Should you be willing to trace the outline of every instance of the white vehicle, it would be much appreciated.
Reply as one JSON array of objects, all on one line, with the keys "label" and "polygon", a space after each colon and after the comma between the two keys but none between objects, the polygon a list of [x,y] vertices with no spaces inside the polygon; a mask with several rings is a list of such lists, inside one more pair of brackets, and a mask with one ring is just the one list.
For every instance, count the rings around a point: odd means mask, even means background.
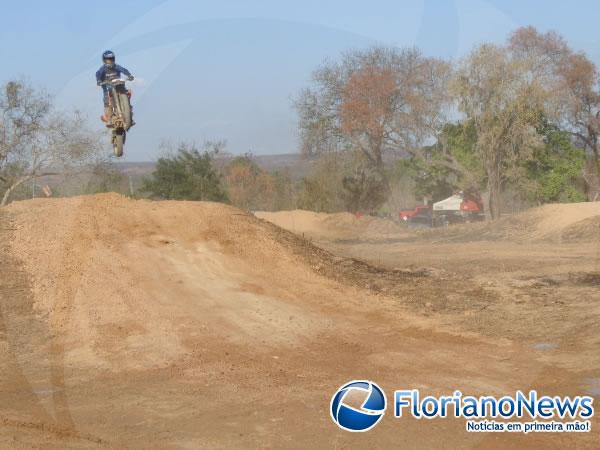
[{"label": "white vehicle", "polygon": [[461,223],[484,220],[485,217],[483,204],[479,195],[471,194],[467,194],[462,191],[448,198],[433,204],[433,222],[434,226],[446,226],[453,223]]}]

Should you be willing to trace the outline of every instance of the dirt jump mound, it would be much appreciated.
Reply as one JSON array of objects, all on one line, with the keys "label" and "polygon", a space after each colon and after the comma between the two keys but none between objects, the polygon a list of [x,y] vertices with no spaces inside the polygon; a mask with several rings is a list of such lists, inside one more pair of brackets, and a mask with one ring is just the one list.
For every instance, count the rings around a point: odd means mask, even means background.
[{"label": "dirt jump mound", "polygon": [[[13,224],[12,253],[21,261],[30,277],[36,311],[48,318],[51,329],[63,337],[68,362],[115,370],[159,365],[184,355],[194,343],[209,335],[210,339],[237,341],[264,347],[273,344],[292,343],[319,330],[324,323],[310,308],[311,300],[332,288],[288,248],[274,240],[273,228],[240,210],[218,203],[135,201],[113,194],[65,199],[37,200],[14,203],[5,210]],[[295,294],[289,285],[294,285],[303,295]]]},{"label": "dirt jump mound", "polygon": [[313,239],[340,240],[345,240],[378,238],[405,233],[406,229],[390,220],[367,216],[359,216],[349,213],[319,213],[302,210],[295,210],[291,211],[269,212],[255,212],[256,216],[273,223],[282,228]]},{"label": "dirt jump mound", "polygon": [[600,202],[590,202],[586,203],[548,204],[505,217],[493,222],[477,223],[452,226],[446,229],[438,229],[421,233],[422,237],[456,241],[501,240],[544,242],[597,242],[600,238]]}]

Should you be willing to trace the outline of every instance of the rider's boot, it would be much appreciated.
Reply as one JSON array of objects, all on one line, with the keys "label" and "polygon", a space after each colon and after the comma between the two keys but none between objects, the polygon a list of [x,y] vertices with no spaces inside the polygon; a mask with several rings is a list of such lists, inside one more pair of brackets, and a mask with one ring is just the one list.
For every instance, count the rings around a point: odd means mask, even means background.
[{"label": "rider's boot", "polygon": [[104,113],[101,117],[101,120],[105,123],[108,128],[112,127],[112,124],[110,120],[112,113],[110,106],[106,106],[104,109]]}]

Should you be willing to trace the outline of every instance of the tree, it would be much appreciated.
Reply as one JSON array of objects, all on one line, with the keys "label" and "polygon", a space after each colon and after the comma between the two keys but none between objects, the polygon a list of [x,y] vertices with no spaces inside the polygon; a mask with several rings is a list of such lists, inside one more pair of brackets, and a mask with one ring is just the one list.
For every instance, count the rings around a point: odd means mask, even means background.
[{"label": "tree", "polygon": [[545,103],[548,92],[538,78],[527,76],[531,67],[506,48],[484,43],[478,47],[463,61],[458,70],[453,85],[453,89],[457,96],[459,109],[474,125],[477,136],[476,150],[485,170],[489,195],[488,207],[492,218],[497,219],[501,213],[500,197],[501,187],[506,180],[508,170],[531,156],[533,148],[542,142],[534,126],[539,122],[541,112],[545,110]]},{"label": "tree", "polygon": [[90,167],[89,177],[86,184],[83,187],[83,192],[91,194],[111,192],[118,192],[132,194],[128,191],[126,175],[112,161],[107,159],[98,161]]},{"label": "tree", "polygon": [[99,138],[86,128],[84,119],[77,113],[71,115],[54,110],[51,97],[21,81],[9,81],[1,88],[0,99],[0,185],[2,192],[0,206],[5,205],[14,191],[25,182],[44,176],[69,173],[79,170],[99,152]]},{"label": "tree", "polygon": [[250,154],[236,157],[228,163],[225,169],[225,181],[230,199],[233,205],[248,210],[271,210],[275,201],[276,195],[276,182],[274,177],[259,167]]},{"label": "tree", "polygon": [[295,209],[297,204],[297,199],[296,184],[292,177],[288,168],[281,170],[276,170],[271,173],[274,181],[275,192],[275,196],[272,208],[275,211]]},{"label": "tree", "polygon": [[600,150],[598,142],[600,135],[600,95],[597,70],[594,64],[583,54],[570,54],[561,66],[560,71],[564,85],[563,90],[565,94],[564,110],[565,118],[571,132],[588,152],[588,159],[586,169],[584,173],[588,190],[588,199],[597,201],[600,197]]},{"label": "tree", "polygon": [[386,130],[394,115],[394,98],[396,87],[396,80],[391,67],[364,66],[357,69],[349,78],[343,88],[341,106],[341,131],[350,139],[353,146],[360,150],[371,166],[378,169],[383,167],[383,155],[385,142]]},{"label": "tree", "polygon": [[303,154],[308,155],[318,155],[335,152],[345,152],[360,153],[369,172],[376,172],[383,188],[388,187],[384,166],[385,152],[410,153],[417,152],[427,140],[437,133],[444,122],[443,118],[444,108],[448,101],[446,85],[450,73],[449,65],[442,61],[422,56],[418,50],[375,47],[367,50],[358,50],[344,54],[339,62],[326,63],[313,73],[313,86],[302,91],[296,105],[299,115],[299,124]]},{"label": "tree", "polygon": [[387,182],[384,178],[384,173],[376,169],[373,165],[361,158],[353,162],[352,172],[342,178],[342,187],[343,185],[342,197],[344,200],[346,210],[354,213],[359,212],[372,212],[380,205],[384,203],[388,195]]},{"label": "tree", "polygon": [[544,138],[544,144],[534,150],[533,158],[525,163],[523,168],[526,172],[524,177],[519,177],[514,182],[519,184],[520,191],[530,200],[538,204],[552,202],[578,202],[586,200],[583,189],[582,169],[584,168],[586,159],[584,149],[574,146],[569,132],[560,130],[554,125],[547,123],[542,123],[539,132]]},{"label": "tree", "polygon": [[201,153],[194,144],[179,143],[175,153],[161,157],[157,162],[156,167],[150,178],[144,180],[141,191],[150,193],[152,197],[163,199],[207,201],[227,202],[227,196],[221,185],[221,178],[213,166],[213,158],[224,146],[224,142],[210,143],[206,143]]},{"label": "tree", "polygon": [[597,67],[582,53],[577,53],[570,49],[562,37],[554,32],[541,33],[531,26],[517,29],[510,37],[510,46],[513,51],[528,59],[536,69],[535,74],[538,79],[542,74],[551,88],[556,103],[547,112],[556,125],[569,132],[586,151],[588,156],[586,165],[582,172],[587,185],[588,199],[593,200],[600,198],[600,150],[598,142],[600,135],[600,87]]},{"label": "tree", "polygon": [[434,201],[440,200],[459,190],[477,192],[481,190],[485,176],[479,156],[476,151],[477,133],[473,122],[468,120],[463,122],[446,124],[440,132],[436,143],[422,148],[419,152],[419,157],[412,156],[401,160],[396,163],[397,170],[407,173],[414,182],[414,193],[416,197],[421,198],[427,197]]},{"label": "tree", "polygon": [[318,212],[336,212],[344,210],[345,204],[343,190],[343,177],[348,173],[347,164],[343,155],[336,153],[323,154],[316,162],[310,174],[301,180],[298,190],[298,207],[302,209],[310,210]]}]

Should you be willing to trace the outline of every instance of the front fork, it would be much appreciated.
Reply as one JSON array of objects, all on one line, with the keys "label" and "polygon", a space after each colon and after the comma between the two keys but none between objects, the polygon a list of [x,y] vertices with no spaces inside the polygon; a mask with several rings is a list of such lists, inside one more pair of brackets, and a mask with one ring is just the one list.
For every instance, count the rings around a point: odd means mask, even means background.
[{"label": "front fork", "polygon": [[[109,100],[112,107],[113,115],[117,117],[118,120],[116,125],[123,128],[123,118],[120,103],[117,99],[118,93],[112,87],[109,94]],[[111,119],[111,122],[115,125],[115,121]]]}]

